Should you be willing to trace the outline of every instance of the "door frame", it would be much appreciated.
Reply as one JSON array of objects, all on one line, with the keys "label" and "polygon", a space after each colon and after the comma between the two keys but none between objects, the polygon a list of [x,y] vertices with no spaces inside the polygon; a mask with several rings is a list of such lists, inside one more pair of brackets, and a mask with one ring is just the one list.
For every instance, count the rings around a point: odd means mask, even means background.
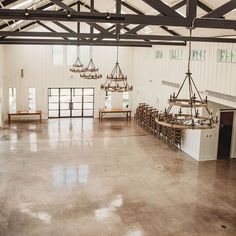
[{"label": "door frame", "polygon": [[[48,119],[52,119],[69,118],[94,118],[94,114],[95,96],[95,87],[48,87],[47,91],[47,95]],[[81,116],[72,116],[72,110],[74,109],[69,109],[70,111],[70,116],[60,116],[60,89],[70,89],[71,91],[71,93],[73,89],[82,89],[82,100],[81,104],[82,104],[81,112]],[[59,91],[59,104],[58,113],[58,117],[49,117],[49,89],[58,89]],[[84,89],[93,89],[93,95],[89,95],[92,96],[93,96],[93,109],[90,109],[93,111],[92,116],[84,116]],[[70,103],[72,102],[72,93],[70,95],[71,96]]]}]

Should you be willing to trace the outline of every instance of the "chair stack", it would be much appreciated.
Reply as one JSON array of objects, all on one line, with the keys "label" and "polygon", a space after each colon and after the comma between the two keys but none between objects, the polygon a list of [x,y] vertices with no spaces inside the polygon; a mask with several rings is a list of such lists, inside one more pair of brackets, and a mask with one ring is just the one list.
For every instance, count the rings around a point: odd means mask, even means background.
[{"label": "chair stack", "polygon": [[183,130],[170,127],[163,126],[156,122],[156,118],[158,117],[158,110],[152,107],[148,106],[148,104],[144,103],[140,103],[136,110],[136,112],[134,116],[135,118],[136,123],[145,129],[145,130],[161,139],[166,142],[174,146],[181,147],[181,143],[183,135]]},{"label": "chair stack", "polygon": [[136,121],[138,125],[143,126],[144,118],[144,112],[146,108],[148,105],[144,103],[140,103],[136,110],[136,112],[134,116],[134,118]]}]

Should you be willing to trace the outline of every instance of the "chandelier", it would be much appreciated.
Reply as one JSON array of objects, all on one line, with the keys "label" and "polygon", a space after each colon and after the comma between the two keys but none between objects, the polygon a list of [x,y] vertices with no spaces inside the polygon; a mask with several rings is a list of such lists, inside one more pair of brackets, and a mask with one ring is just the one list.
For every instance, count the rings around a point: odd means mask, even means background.
[{"label": "chandelier", "polygon": [[84,68],[83,68],[81,72],[80,77],[84,79],[99,79],[103,76],[99,73],[99,70],[95,65],[92,58],[92,46],[90,46],[90,59],[88,65]]},{"label": "chandelier", "polygon": [[116,63],[110,75],[107,75],[107,79],[105,83],[101,85],[101,89],[105,90],[107,92],[124,92],[131,91],[133,90],[133,86],[128,84],[127,77],[128,76],[124,75],[121,69],[118,61],[119,55],[119,48],[118,43],[119,39],[117,36],[117,58]]},{"label": "chandelier", "polygon": [[[79,56],[79,55],[78,55],[74,64],[73,65],[71,69],[70,67],[70,71],[72,72],[79,73],[83,72],[83,64],[82,64],[80,59]],[[79,54],[79,49],[78,47],[77,52]]]},{"label": "chandelier", "polygon": [[[189,54],[188,57],[188,69],[184,81],[183,81],[177,94],[173,93],[168,100],[169,106],[164,112],[165,113],[160,113],[156,119],[157,123],[163,126],[175,128],[186,129],[210,129],[216,127],[218,122],[218,118],[214,119],[211,113],[208,108],[208,102],[207,97],[203,100],[201,96],[192,77],[192,73],[190,72],[191,50],[191,46],[192,28],[190,28]],[[187,85],[188,93],[188,98],[180,98],[180,94],[183,89],[185,84]],[[206,109],[207,112],[207,116],[201,116],[198,109]],[[170,113],[173,106],[179,107],[179,111],[176,113]]]}]

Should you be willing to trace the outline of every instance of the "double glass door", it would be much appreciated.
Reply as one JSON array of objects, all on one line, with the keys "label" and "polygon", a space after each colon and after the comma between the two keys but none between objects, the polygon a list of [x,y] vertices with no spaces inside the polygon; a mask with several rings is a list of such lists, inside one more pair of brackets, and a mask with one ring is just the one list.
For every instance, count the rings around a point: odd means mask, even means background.
[{"label": "double glass door", "polygon": [[94,115],[94,88],[49,88],[48,91],[48,117],[51,118],[56,118],[77,117],[93,117]]}]

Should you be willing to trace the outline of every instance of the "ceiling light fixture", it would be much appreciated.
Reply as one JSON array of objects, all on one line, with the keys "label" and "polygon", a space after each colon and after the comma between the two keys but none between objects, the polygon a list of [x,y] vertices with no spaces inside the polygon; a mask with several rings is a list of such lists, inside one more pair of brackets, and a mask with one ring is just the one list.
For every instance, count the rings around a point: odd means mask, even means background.
[{"label": "ceiling light fixture", "polygon": [[133,90],[133,86],[132,85],[130,86],[127,81],[127,76],[123,74],[118,61],[119,57],[119,35],[117,35],[117,58],[116,63],[110,75],[107,75],[107,79],[105,83],[101,85],[101,89],[105,90],[107,92],[122,92],[131,91]]},{"label": "ceiling light fixture", "polygon": [[90,59],[88,64],[87,67],[83,68],[81,72],[80,77],[84,79],[99,79],[103,76],[99,73],[99,70],[95,65],[92,58],[92,45],[90,45]]},{"label": "ceiling light fixture", "polygon": [[29,10],[27,9],[25,9],[25,13],[24,11],[25,16],[29,16]]},{"label": "ceiling light fixture", "polygon": [[70,71],[72,72],[79,73],[83,72],[83,64],[81,62],[79,55],[79,47],[78,45],[77,52],[78,55],[75,62],[72,67],[71,69],[70,67]]},{"label": "ceiling light fixture", "polygon": [[[164,113],[160,113],[156,119],[156,122],[159,124],[167,127],[185,129],[210,129],[216,127],[218,122],[218,118],[214,119],[211,113],[208,108],[208,102],[207,97],[203,100],[201,96],[192,77],[192,73],[190,72],[191,50],[192,26],[190,29],[189,51],[188,60],[188,67],[186,75],[184,81],[183,81],[177,94],[170,95],[169,101],[169,106]],[[187,84],[188,94],[189,96],[186,98],[180,98],[180,94],[185,84]],[[200,116],[199,108],[206,109],[208,116]],[[177,114],[170,112],[173,106],[180,107]]]},{"label": "ceiling light fixture", "polygon": [[111,16],[109,12],[106,13],[106,18],[109,19],[111,18]]},{"label": "ceiling light fixture", "polygon": [[69,19],[72,15],[71,16],[71,11],[69,9],[66,14]]}]

